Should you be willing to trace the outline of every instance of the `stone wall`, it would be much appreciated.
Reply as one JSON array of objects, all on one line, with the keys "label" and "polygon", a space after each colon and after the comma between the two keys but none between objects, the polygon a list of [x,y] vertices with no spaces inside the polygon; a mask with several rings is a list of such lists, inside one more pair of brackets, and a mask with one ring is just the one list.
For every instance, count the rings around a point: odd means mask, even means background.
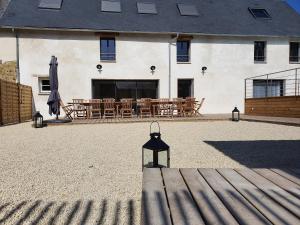
[{"label": "stone wall", "polygon": [[0,59],[0,79],[2,79],[8,81],[16,82],[16,62],[14,61],[6,62],[2,63]]}]

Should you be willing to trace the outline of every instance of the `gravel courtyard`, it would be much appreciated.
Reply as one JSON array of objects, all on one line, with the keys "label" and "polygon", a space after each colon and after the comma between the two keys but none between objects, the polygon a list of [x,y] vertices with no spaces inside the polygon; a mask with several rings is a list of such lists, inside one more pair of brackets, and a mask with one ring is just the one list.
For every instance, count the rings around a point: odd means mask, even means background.
[{"label": "gravel courtyard", "polygon": [[[37,224],[54,225],[85,224],[89,225],[106,224],[139,224],[140,216],[140,204],[142,179],[141,162],[141,146],[149,139],[149,123],[77,125],[49,127],[41,129],[32,129],[30,123],[0,127],[0,224]],[[220,121],[218,122],[160,122],[162,137],[171,147],[171,167],[216,167],[299,167],[300,155],[300,127],[294,127],[261,123]]]}]

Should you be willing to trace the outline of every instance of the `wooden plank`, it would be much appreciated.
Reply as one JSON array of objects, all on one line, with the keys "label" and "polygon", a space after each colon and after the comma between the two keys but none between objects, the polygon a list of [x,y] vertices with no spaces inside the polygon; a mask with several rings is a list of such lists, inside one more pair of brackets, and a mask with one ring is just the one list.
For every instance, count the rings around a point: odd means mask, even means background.
[{"label": "wooden plank", "polygon": [[261,190],[274,200],[283,206],[299,218],[300,218],[300,200],[295,197],[265,178],[261,176],[253,171],[249,169],[235,169],[236,171]]},{"label": "wooden plank", "polygon": [[189,189],[205,220],[206,224],[213,225],[238,225],[237,221],[233,217],[215,193],[201,175],[196,169],[179,169]]},{"label": "wooden plank", "polygon": [[300,185],[300,177],[298,175],[291,171],[282,169],[270,169],[274,172],[280,175],[293,182],[299,185]]},{"label": "wooden plank", "polygon": [[275,202],[260,190],[235,171],[231,169],[218,169],[218,172],[233,186],[237,189],[240,194],[241,194],[250,202],[267,218],[275,225],[287,225],[300,224],[300,219],[299,219],[288,211],[283,207]]},{"label": "wooden plank", "polygon": [[283,189],[292,194],[300,199],[300,186],[279,175],[268,169],[254,169],[255,172],[259,173],[259,174],[272,182]]},{"label": "wooden plank", "polygon": [[168,200],[172,219],[174,225],[180,224],[199,225],[203,225],[205,224],[201,216],[200,212],[189,191],[178,169],[171,169],[163,168],[162,173],[164,181]]},{"label": "wooden plank", "polygon": [[268,220],[241,195],[214,169],[199,169],[199,171],[212,188],[216,193],[223,203],[240,224],[245,224],[249,225],[256,224],[254,225],[265,224],[272,224]]},{"label": "wooden plank", "polygon": [[142,199],[142,210],[141,225],[171,225],[170,213],[169,210],[166,197],[164,188],[160,169],[155,169],[145,168],[143,172],[143,176]]}]

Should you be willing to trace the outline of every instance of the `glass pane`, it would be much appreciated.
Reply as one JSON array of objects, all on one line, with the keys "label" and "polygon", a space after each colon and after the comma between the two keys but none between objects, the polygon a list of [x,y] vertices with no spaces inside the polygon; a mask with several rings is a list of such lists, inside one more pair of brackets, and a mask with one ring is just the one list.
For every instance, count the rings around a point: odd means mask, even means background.
[{"label": "glass pane", "polygon": [[[144,153],[144,160],[143,165],[146,167],[154,167],[154,151],[146,149],[143,149]],[[168,162],[167,151],[160,151],[162,152],[158,152],[158,167],[166,167],[168,166]]]},{"label": "glass pane", "polygon": [[188,41],[177,41],[177,61],[180,62],[188,62],[189,60],[189,48],[190,42]]},{"label": "glass pane", "polygon": [[255,42],[254,58],[255,61],[265,61],[265,42]]},{"label": "glass pane", "polygon": [[167,152],[168,151],[162,151],[158,153],[158,162],[161,168],[162,167],[166,167],[168,166],[167,161],[168,163]]},{"label": "glass pane", "polygon": [[136,82],[134,81],[117,81],[116,84],[117,101],[123,98],[131,98],[136,99]]},{"label": "glass pane", "polygon": [[253,97],[256,98],[269,97],[284,96],[284,81],[282,80],[254,80],[253,83]]},{"label": "glass pane", "polygon": [[153,98],[153,99],[157,98],[158,85],[158,81],[137,81],[137,97],[138,99],[143,98]]},{"label": "glass pane", "polygon": [[178,80],[178,97],[182,98],[191,97],[192,93],[191,91],[192,87],[192,80],[188,80],[182,79],[183,80]]},{"label": "glass pane", "polygon": [[115,60],[115,39],[113,38],[105,38],[100,40],[100,49],[101,53],[100,56],[101,60]]},{"label": "glass pane", "polygon": [[291,42],[293,43],[290,43],[290,61],[293,62],[298,62],[300,60],[299,55],[299,43],[295,42]]},{"label": "glass pane", "polygon": [[94,99],[111,98],[115,98],[115,81],[106,80],[94,80],[92,85],[93,97]]}]

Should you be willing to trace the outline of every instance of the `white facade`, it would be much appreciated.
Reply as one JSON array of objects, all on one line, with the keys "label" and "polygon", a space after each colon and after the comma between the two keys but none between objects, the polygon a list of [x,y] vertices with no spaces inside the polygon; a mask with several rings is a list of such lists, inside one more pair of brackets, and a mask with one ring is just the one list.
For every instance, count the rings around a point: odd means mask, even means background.
[{"label": "white facade", "polygon": [[[100,62],[100,35],[90,32],[22,31],[20,35],[20,83],[32,86],[36,109],[46,116],[48,111],[47,102],[48,96],[39,92],[38,78],[48,76],[50,59],[53,54],[58,58],[59,91],[62,99],[65,103],[69,102],[74,98],[81,98],[88,99],[92,98],[92,79],[130,79],[137,80],[148,79],[159,80],[158,97],[169,97],[169,74],[171,74],[171,98],[177,97],[177,80],[185,78],[193,79],[193,94],[199,101],[202,97],[206,99],[201,112],[206,113],[230,113],[236,105],[243,113],[244,107],[244,78],[251,76],[298,67],[289,63],[289,38],[253,37],[197,36],[192,36],[190,49],[191,63],[176,63],[176,40],[169,35],[157,34],[120,34],[116,35],[116,62]],[[267,59],[265,63],[254,63],[254,41],[262,40],[267,42]],[[0,37],[1,53],[5,48],[6,39]],[[97,63],[104,67],[100,73],[96,68]],[[156,71],[152,74],[150,70],[151,65],[156,66]],[[207,71],[203,75],[201,68],[207,66]],[[171,65],[169,65],[169,53],[171,53]],[[171,41],[171,52],[168,45]]]}]

